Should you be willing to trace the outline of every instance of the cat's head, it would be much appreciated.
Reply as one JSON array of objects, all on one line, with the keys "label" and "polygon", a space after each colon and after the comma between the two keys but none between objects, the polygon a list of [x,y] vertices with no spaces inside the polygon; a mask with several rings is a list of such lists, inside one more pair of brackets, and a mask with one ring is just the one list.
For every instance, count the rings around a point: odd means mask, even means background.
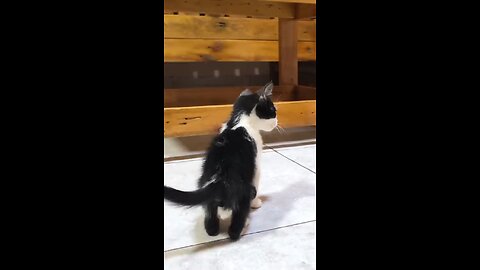
[{"label": "cat's head", "polygon": [[273,88],[273,82],[270,82],[254,93],[248,89],[242,92],[235,102],[232,117],[227,125],[231,127],[239,123],[241,117],[245,117],[251,126],[259,130],[270,131],[276,127],[278,122],[277,119],[276,109],[271,99]]}]

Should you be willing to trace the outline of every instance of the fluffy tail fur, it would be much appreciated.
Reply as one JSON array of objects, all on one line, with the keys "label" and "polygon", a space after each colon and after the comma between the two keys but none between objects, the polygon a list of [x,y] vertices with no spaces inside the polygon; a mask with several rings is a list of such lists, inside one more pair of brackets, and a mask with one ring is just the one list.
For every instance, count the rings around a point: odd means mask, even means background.
[{"label": "fluffy tail fur", "polygon": [[164,186],[164,199],[165,199],[183,206],[191,206],[198,205],[202,203],[215,198],[216,183],[213,183],[195,191],[190,192],[180,191],[170,187]]}]

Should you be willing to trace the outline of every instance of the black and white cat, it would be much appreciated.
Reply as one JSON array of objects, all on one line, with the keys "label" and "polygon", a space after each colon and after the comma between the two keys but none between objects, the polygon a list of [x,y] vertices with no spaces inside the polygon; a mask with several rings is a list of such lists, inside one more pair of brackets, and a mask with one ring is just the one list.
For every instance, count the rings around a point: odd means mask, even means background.
[{"label": "black and white cat", "polygon": [[276,109],[271,98],[274,83],[270,82],[255,93],[247,89],[241,93],[234,104],[231,118],[222,127],[219,134],[213,139],[203,165],[203,172],[198,182],[199,189],[191,192],[180,191],[164,185],[164,199],[185,206],[203,205],[206,214],[204,222],[206,231],[210,236],[218,235],[219,229],[218,207],[232,211],[232,221],[228,231],[231,240],[239,239],[251,208],[261,208],[262,201],[257,197],[260,173],[259,168],[260,156],[262,152],[263,143],[260,131],[272,131],[277,125]]}]

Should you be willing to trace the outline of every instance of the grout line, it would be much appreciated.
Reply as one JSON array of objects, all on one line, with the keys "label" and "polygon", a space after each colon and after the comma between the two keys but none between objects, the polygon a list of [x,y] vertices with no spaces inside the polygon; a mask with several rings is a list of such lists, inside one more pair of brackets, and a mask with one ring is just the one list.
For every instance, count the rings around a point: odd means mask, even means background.
[{"label": "grout line", "polygon": [[306,169],[315,174],[316,174],[316,172],[303,165],[288,157],[277,151],[273,148],[271,148],[273,151],[279,154],[289,160]]},{"label": "grout line", "polygon": [[265,145],[274,148],[279,148],[277,149],[286,148],[299,147],[303,146],[307,147],[309,146],[316,145],[316,139],[311,139],[313,140],[306,140],[297,142],[287,143],[265,143]]},{"label": "grout line", "polygon": [[[282,226],[270,229],[263,230],[242,235],[242,237],[247,236],[258,234],[260,233],[272,231],[285,228],[297,226],[313,222],[316,222],[316,220],[311,220],[303,222]],[[229,240],[229,238],[221,238],[223,239],[219,239],[211,241],[199,243],[177,248],[172,249],[164,251],[164,253],[175,251],[188,248],[199,246],[206,244],[210,244],[223,241]]]},{"label": "grout line", "polygon": [[315,220],[308,220],[310,221],[306,221],[293,224],[282,226],[275,228],[263,230],[255,232],[245,234],[244,236],[248,236],[258,234],[260,233],[272,231],[280,229],[292,227],[301,225],[317,221]]}]

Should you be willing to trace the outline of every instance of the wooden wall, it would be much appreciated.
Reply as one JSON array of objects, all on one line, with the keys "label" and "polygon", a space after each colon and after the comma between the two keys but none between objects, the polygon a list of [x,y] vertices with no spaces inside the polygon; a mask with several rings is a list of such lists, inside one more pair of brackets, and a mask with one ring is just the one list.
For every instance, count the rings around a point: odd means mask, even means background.
[{"label": "wooden wall", "polygon": [[[164,62],[192,62],[215,61],[264,61],[268,62],[279,61],[278,25],[279,19],[236,18],[178,15],[164,15]],[[315,25],[315,20],[298,22],[298,61],[310,61],[316,59],[316,49],[315,42],[316,38]]]}]

